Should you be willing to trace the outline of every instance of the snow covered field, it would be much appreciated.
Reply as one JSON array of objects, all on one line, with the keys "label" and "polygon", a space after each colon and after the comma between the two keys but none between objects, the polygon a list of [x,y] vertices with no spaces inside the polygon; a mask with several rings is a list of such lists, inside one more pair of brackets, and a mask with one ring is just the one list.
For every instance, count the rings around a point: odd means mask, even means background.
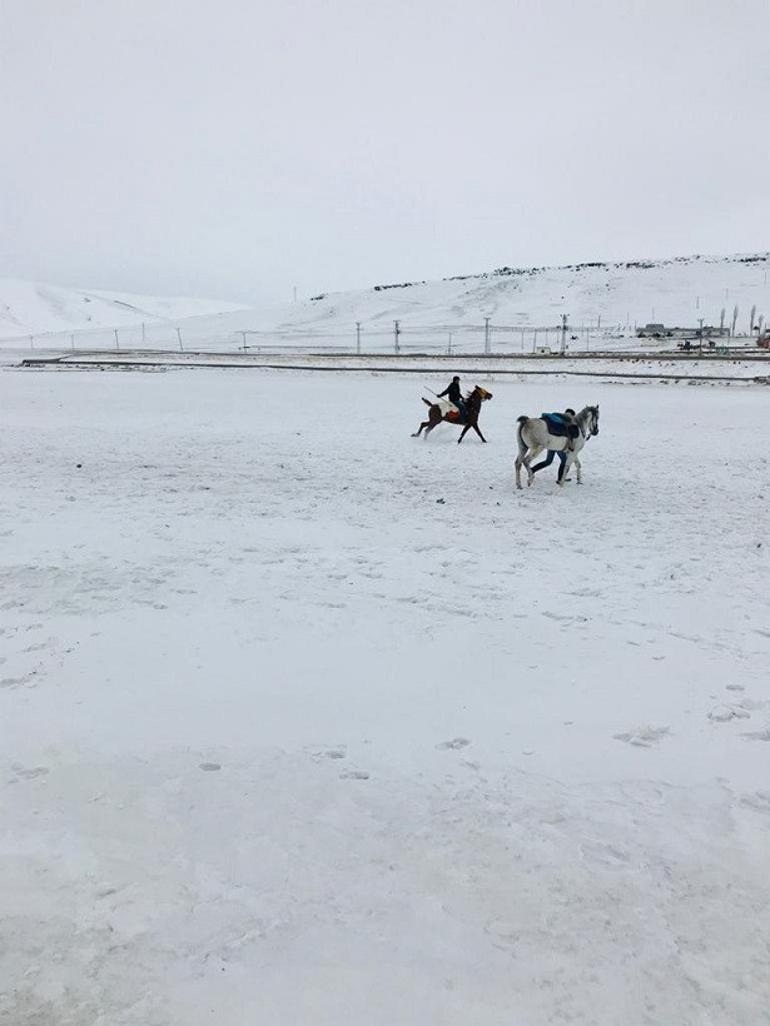
[{"label": "snow covered field", "polygon": [[[767,416],[766,389],[612,384],[584,381],[480,381],[495,393],[481,415],[487,446],[442,425],[425,444],[408,437],[422,418],[421,378],[222,370],[36,373],[5,368],[0,373],[3,421],[0,505],[2,775],[0,1022],[15,1026],[427,1026],[535,1026],[568,1022],[601,1026],[750,1026],[770,1022],[770,581],[767,453],[749,447]],[[548,469],[528,492],[513,491],[514,424],[518,413],[601,403],[601,432],[583,454],[584,484],[558,490]]]}]

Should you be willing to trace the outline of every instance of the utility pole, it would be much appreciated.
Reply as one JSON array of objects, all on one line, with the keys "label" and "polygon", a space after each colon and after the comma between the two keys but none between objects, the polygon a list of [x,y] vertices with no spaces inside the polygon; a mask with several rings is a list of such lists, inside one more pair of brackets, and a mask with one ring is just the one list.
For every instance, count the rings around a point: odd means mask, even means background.
[{"label": "utility pole", "polygon": [[560,350],[562,355],[564,355],[566,350],[567,321],[567,315],[563,313],[562,318],[561,339],[561,343]]},{"label": "utility pole", "polygon": [[361,355],[361,322],[355,322],[356,330],[356,351],[357,355]]},{"label": "utility pole", "polygon": [[732,318],[732,324],[731,337],[734,337],[735,335],[737,320],[739,313],[739,308],[737,304],[734,307]]},{"label": "utility pole", "polygon": [[699,349],[702,354],[703,347],[703,328],[704,318],[700,317],[699,320]]},{"label": "utility pole", "polygon": [[399,340],[400,330],[399,321],[394,319],[394,351],[397,356],[400,352]]},{"label": "utility pole", "polygon": [[484,319],[485,325],[485,335],[484,350],[486,356],[490,355],[490,317],[486,316]]},{"label": "utility pole", "polygon": [[118,351],[120,350],[118,329],[116,328],[114,331],[116,350]]},{"label": "utility pole", "polygon": [[142,343],[144,344],[146,341],[146,326],[144,322],[143,321],[141,325]]},{"label": "utility pole", "polygon": [[242,349],[245,353],[247,348],[246,341],[246,331],[240,331],[238,332],[242,337]]},{"label": "utility pole", "polygon": [[176,332],[177,334],[180,351],[183,351],[183,346],[181,333],[181,329],[178,327],[176,327]]},{"label": "utility pole", "polygon": [[75,338],[74,334],[71,334],[70,337],[71,344],[71,348],[74,352],[75,346]]}]

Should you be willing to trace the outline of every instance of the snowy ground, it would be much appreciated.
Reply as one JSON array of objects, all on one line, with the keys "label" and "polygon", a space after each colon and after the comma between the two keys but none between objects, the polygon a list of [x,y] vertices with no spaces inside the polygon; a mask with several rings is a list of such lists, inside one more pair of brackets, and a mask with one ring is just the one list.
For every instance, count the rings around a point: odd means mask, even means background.
[{"label": "snowy ground", "polygon": [[646,380],[747,383],[754,382],[770,383],[770,353],[757,349],[753,352],[724,357],[709,355],[611,354],[590,356],[571,354],[564,357],[534,356],[486,356],[471,355],[450,357],[434,355],[410,356],[306,354],[275,354],[153,353],[139,352],[117,353],[30,353],[17,350],[0,353],[0,364],[46,368],[55,363],[59,368],[146,367],[222,367],[310,369],[327,371],[337,369],[359,373],[374,370],[389,374],[410,371],[424,381],[426,377],[450,378],[455,372],[466,377],[513,375],[522,377],[592,377],[619,380],[635,378]]},{"label": "snowy ground", "polygon": [[[495,382],[481,420],[489,445],[442,426],[425,444],[409,438],[422,413],[419,378],[229,371],[29,372],[0,371],[3,420],[0,504],[1,747],[0,1022],[15,1026],[359,1026],[535,1026],[567,1022],[605,1026],[750,1026],[770,1022],[770,662],[767,455],[748,446],[766,420],[767,392],[760,387],[621,386],[583,381]],[[600,401],[601,433],[584,452],[584,485],[557,490],[550,470],[522,494],[511,488],[515,415]]]}]

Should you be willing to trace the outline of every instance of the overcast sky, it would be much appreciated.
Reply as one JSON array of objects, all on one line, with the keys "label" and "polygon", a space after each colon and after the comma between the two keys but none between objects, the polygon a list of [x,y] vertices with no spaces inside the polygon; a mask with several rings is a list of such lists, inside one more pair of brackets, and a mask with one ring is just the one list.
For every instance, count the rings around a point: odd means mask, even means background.
[{"label": "overcast sky", "polygon": [[0,0],[0,275],[158,294],[187,294],[256,302],[345,288],[520,265],[770,248],[770,2],[766,0],[376,0]]}]

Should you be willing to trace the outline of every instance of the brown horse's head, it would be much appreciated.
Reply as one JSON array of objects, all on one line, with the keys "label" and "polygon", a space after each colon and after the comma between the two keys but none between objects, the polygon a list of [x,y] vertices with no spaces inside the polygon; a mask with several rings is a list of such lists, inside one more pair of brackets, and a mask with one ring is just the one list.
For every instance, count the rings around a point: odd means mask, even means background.
[{"label": "brown horse's head", "polygon": [[480,386],[476,385],[474,391],[482,402],[493,398],[493,394]]}]

